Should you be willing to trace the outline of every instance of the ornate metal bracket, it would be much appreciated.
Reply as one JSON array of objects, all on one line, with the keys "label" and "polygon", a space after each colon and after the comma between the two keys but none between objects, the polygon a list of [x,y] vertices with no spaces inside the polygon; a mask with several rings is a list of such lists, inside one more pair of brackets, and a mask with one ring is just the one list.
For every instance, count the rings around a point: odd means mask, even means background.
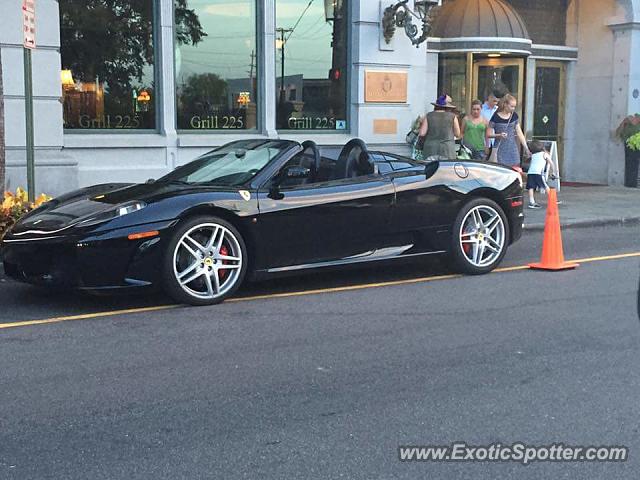
[{"label": "ornate metal bracket", "polygon": [[[388,45],[395,33],[396,26],[404,29],[406,34],[416,48],[427,39],[431,31],[434,19],[438,9],[439,2],[436,0],[415,0],[414,4],[416,12],[412,11],[407,5],[409,0],[402,0],[394,5],[391,5],[384,10],[382,21],[383,35]],[[418,37],[418,27],[414,24],[412,16],[421,21],[422,25],[422,33]]]}]

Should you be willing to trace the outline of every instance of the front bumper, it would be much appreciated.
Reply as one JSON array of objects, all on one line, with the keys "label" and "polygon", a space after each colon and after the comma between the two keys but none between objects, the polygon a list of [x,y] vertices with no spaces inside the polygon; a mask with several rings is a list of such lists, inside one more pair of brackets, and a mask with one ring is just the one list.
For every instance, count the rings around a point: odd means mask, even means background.
[{"label": "front bumper", "polygon": [[[165,242],[167,237],[176,221],[173,220],[130,227],[98,233],[70,233],[61,237],[37,238],[39,237],[19,238],[8,235],[1,245],[1,254],[6,275],[16,280],[39,285],[97,290],[149,286],[159,283]],[[160,234],[155,237],[129,241],[128,234],[157,230]]]}]

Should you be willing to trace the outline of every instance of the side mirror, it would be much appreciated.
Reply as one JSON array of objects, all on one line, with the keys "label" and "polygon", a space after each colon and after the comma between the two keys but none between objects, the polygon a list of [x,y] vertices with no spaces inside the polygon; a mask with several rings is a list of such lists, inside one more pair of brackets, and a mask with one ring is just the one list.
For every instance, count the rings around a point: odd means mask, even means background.
[{"label": "side mirror", "polygon": [[439,167],[439,162],[437,161],[430,161],[425,167],[425,171],[424,171],[426,179],[428,179],[431,177],[435,174]]},{"label": "side mirror", "polygon": [[144,183],[149,184],[154,183],[155,181],[155,179],[154,178],[150,178]]},{"label": "side mirror", "polygon": [[277,200],[284,198],[284,195],[280,191],[280,185],[290,179],[306,179],[310,177],[312,171],[308,168],[299,166],[291,166],[279,172],[277,176],[273,178],[269,193],[270,198]]},{"label": "side mirror", "polygon": [[274,200],[281,200],[285,197],[284,196],[280,191],[279,186],[279,182],[277,182],[275,178],[269,190],[269,194],[268,197]]}]

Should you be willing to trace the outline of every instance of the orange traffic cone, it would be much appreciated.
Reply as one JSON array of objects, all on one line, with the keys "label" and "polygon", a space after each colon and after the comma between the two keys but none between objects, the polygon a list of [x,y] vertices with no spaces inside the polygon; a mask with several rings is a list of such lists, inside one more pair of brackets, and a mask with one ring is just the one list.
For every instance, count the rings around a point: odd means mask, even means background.
[{"label": "orange traffic cone", "polygon": [[529,268],[536,269],[554,271],[564,270],[576,268],[580,264],[565,262],[564,258],[557,202],[557,194],[555,189],[548,189],[548,203],[545,224],[542,254],[540,263],[535,263],[529,264]]}]

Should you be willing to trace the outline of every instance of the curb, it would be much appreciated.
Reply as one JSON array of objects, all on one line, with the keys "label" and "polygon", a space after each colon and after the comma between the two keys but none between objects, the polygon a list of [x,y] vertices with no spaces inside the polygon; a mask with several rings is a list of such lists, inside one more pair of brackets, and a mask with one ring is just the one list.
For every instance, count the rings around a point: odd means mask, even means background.
[{"label": "curb", "polygon": [[[640,217],[624,217],[622,218],[596,219],[588,220],[581,220],[561,222],[561,229],[572,229],[587,228],[601,226],[629,226],[640,225]],[[522,230],[531,232],[538,231],[544,231],[544,223],[536,223],[534,224],[525,224]]]}]

